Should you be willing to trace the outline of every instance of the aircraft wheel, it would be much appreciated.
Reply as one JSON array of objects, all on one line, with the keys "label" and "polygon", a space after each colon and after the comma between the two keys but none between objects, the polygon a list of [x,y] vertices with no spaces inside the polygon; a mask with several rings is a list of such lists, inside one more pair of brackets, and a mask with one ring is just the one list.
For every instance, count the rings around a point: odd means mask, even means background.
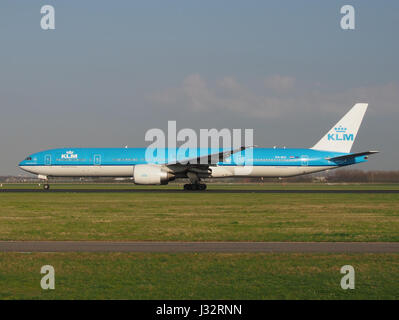
[{"label": "aircraft wheel", "polygon": [[44,184],[43,187],[44,190],[49,190],[50,189],[50,185],[48,184]]},{"label": "aircraft wheel", "polygon": [[184,190],[206,190],[206,184],[185,184],[184,186]]}]

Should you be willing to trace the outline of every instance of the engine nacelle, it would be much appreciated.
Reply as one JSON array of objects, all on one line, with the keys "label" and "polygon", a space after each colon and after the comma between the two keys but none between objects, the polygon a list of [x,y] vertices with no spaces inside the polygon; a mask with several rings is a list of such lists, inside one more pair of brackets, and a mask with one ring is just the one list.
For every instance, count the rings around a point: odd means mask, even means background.
[{"label": "engine nacelle", "polygon": [[135,184],[148,185],[163,185],[168,184],[169,181],[174,180],[175,176],[172,173],[168,172],[159,165],[149,165],[145,164],[143,165],[135,165],[134,168],[133,176]]}]

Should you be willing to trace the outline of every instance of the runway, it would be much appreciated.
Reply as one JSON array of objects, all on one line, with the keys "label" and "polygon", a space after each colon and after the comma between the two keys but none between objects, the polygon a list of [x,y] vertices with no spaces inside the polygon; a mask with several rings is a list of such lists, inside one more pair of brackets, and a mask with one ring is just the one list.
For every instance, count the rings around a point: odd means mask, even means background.
[{"label": "runway", "polygon": [[92,241],[0,241],[0,252],[134,252],[157,253],[194,253],[198,252],[233,253],[324,253],[399,253],[399,242],[149,242]]},{"label": "runway", "polygon": [[186,191],[182,189],[161,189],[163,188],[156,189],[150,188],[152,189],[52,189],[48,190],[36,189],[0,189],[0,193],[183,193],[212,194],[235,193],[239,194],[252,193],[260,193],[271,194],[275,193],[280,194],[349,194],[399,194],[399,190],[386,190],[382,189],[368,190],[370,189],[362,190],[319,190],[321,189],[313,190],[302,190],[298,189],[296,190],[274,189],[276,190],[268,189],[264,190],[260,189],[247,189],[243,190],[237,189],[211,189],[203,191]]}]

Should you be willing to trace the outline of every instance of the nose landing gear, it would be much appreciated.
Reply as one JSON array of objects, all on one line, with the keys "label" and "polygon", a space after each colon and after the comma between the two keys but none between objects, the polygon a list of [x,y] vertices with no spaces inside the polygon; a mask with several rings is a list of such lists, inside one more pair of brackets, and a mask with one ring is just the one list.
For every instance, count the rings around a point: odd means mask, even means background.
[{"label": "nose landing gear", "polygon": [[[38,178],[43,181],[43,189],[45,190],[49,190],[50,188],[48,176],[44,175],[38,175]],[[40,184],[39,185],[40,187]]]}]

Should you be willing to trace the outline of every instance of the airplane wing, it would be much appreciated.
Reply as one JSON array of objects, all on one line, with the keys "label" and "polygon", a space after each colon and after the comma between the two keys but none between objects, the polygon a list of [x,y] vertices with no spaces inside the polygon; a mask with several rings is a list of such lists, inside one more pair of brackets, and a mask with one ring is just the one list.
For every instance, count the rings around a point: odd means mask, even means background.
[{"label": "airplane wing", "polygon": [[327,158],[328,160],[333,161],[342,161],[349,160],[353,159],[357,157],[364,156],[372,154],[375,154],[379,152],[380,151],[365,151],[367,152],[356,153],[340,156],[335,157],[331,158]]},{"label": "airplane wing", "polygon": [[175,164],[186,165],[206,165],[204,166],[214,165],[219,162],[221,162],[235,153],[240,152],[246,149],[256,147],[254,146],[242,146],[240,147],[235,149],[220,151],[222,152],[208,153],[210,154],[201,155],[197,157],[187,158],[179,160],[174,161],[176,162],[171,163],[167,163],[167,165]]}]

